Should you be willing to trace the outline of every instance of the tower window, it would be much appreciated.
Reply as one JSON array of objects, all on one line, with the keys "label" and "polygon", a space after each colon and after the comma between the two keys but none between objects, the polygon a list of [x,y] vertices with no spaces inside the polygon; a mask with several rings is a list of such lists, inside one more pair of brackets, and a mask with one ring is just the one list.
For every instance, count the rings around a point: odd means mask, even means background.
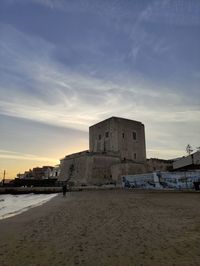
[{"label": "tower window", "polygon": [[122,138],[124,138],[125,134],[123,132],[122,134]]},{"label": "tower window", "polygon": [[99,134],[99,140],[101,140],[101,134]]},{"label": "tower window", "polygon": [[137,157],[136,153],[134,153],[134,159],[138,158]]},{"label": "tower window", "polygon": [[108,130],[105,134],[105,137],[108,138],[109,137],[109,133]]},{"label": "tower window", "polygon": [[138,139],[137,138],[137,136],[136,132],[132,132],[134,133],[132,135],[134,140]]}]

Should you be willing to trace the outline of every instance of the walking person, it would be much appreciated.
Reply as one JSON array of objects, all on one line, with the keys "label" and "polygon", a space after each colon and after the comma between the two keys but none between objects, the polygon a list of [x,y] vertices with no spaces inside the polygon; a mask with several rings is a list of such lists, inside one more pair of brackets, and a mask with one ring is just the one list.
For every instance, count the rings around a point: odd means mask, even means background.
[{"label": "walking person", "polygon": [[66,196],[67,188],[66,184],[64,184],[62,188],[63,193],[63,197],[65,197]]}]

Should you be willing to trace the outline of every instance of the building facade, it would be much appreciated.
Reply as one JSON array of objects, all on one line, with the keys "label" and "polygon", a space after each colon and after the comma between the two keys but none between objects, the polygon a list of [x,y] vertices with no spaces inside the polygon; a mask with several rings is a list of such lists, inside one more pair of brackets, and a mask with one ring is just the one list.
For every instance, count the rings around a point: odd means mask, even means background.
[{"label": "building facade", "polygon": [[90,152],[110,154],[118,157],[122,160],[131,160],[137,162],[145,162],[146,158],[145,136],[145,132],[144,125],[140,122],[135,121],[127,119],[115,117],[110,118],[105,120],[90,127],[89,130],[89,150]]},{"label": "building facade", "polygon": [[187,156],[185,156],[174,161],[173,164],[173,168],[174,170],[181,169],[200,169],[200,151],[196,151],[198,152],[194,152],[194,153]]},{"label": "building facade", "polygon": [[[59,180],[62,181],[70,180],[77,185],[95,184],[95,185],[113,182],[117,183],[122,181],[120,179],[122,175],[129,174],[135,174],[144,173],[148,170],[155,168],[153,164],[154,161],[147,161],[146,158],[145,131],[144,125],[140,122],[117,117],[112,117],[89,127],[89,150],[65,156],[60,162],[60,169]],[[156,167],[159,168],[159,161],[156,162]],[[167,166],[169,164],[162,164]]]}]

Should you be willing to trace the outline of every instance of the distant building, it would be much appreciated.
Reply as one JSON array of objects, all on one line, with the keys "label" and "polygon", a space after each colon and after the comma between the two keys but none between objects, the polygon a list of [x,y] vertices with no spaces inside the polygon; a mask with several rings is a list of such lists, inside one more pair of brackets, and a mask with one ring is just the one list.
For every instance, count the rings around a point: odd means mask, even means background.
[{"label": "distant building", "polygon": [[58,178],[58,177],[60,173],[60,165],[56,165],[58,166],[53,167],[53,169],[52,169],[49,177],[52,178]]},{"label": "distant building", "polygon": [[52,177],[54,177],[53,174],[55,170],[54,171],[54,167],[50,166],[44,166],[42,167],[36,167],[31,170],[31,168],[29,171],[25,171],[23,174],[19,174],[16,176],[20,179],[35,179],[39,180],[44,179],[48,179]]},{"label": "distant building", "polygon": [[175,170],[180,169],[178,170],[184,169],[182,170],[191,169],[200,169],[200,151],[198,151],[194,153],[184,157],[178,159],[173,162],[173,169]]},{"label": "distant building", "polygon": [[128,119],[116,117],[112,117],[89,127],[89,150],[65,156],[60,163],[60,169],[59,180],[63,181],[71,179],[75,184],[103,184],[111,182],[119,182],[121,175],[132,174],[145,173],[147,170],[157,168],[162,164],[162,170],[166,170],[167,167],[171,166],[171,162],[163,160],[153,159],[149,161],[146,160],[145,129],[144,125],[140,122]]},{"label": "distant building", "polygon": [[7,186],[14,180],[12,179],[2,179],[4,180],[0,181],[0,186]]}]

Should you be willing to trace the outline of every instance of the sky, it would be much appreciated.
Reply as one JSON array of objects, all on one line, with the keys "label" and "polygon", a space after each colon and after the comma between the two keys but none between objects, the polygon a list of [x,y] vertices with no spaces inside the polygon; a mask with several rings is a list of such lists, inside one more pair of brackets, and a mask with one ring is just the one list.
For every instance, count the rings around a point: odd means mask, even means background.
[{"label": "sky", "polygon": [[194,0],[10,0],[0,0],[0,180],[5,169],[9,178],[34,166],[51,165],[56,165],[65,155],[83,150],[88,149],[88,127],[93,124],[112,116],[117,116],[140,121],[145,125],[147,157],[169,159],[178,157],[186,154],[185,147],[189,143],[194,149],[200,145],[199,138],[200,130],[200,0]]}]

